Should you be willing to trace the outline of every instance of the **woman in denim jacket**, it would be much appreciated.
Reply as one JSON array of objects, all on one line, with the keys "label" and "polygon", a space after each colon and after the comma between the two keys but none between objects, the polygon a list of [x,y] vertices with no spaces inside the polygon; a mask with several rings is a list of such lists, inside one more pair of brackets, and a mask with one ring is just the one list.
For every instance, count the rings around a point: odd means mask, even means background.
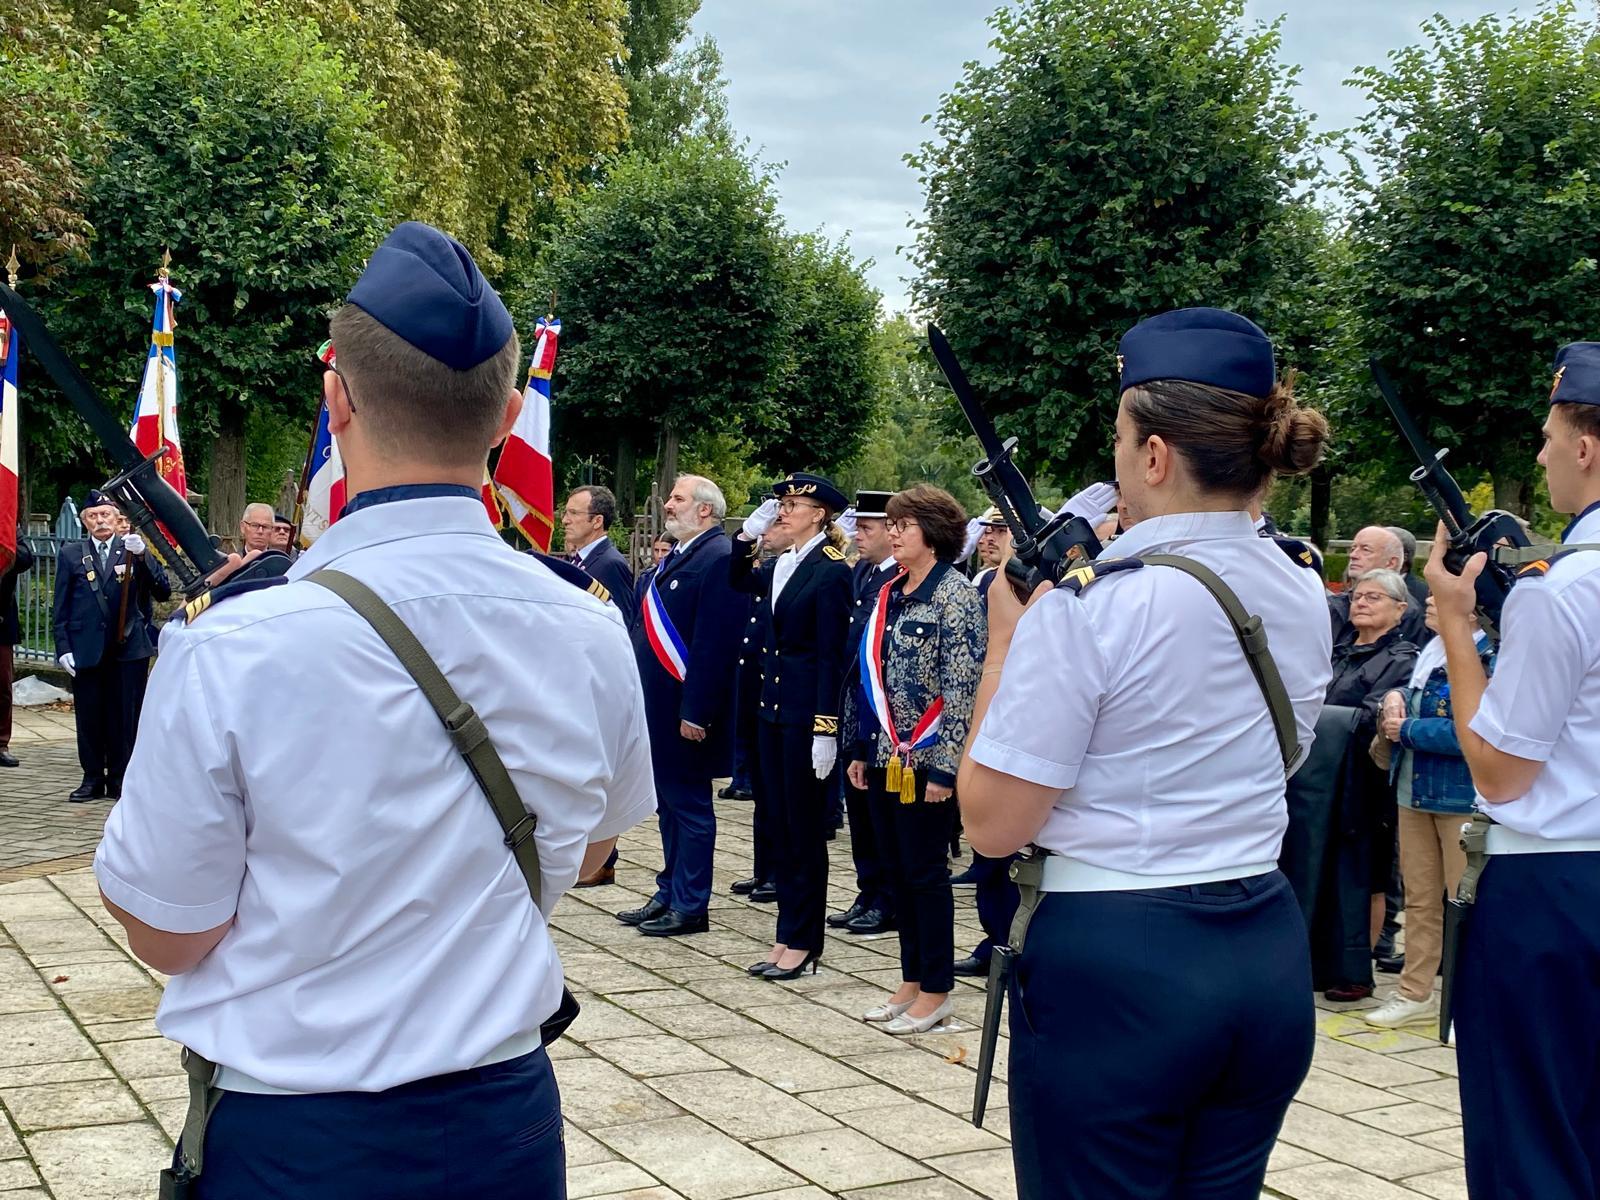
[{"label": "woman in denim jacket", "polygon": [[[1441,641],[1434,639],[1419,653],[1408,688],[1387,694],[1379,732],[1394,744],[1390,772],[1398,804],[1399,854],[1405,893],[1406,960],[1396,993],[1381,1007],[1364,1015],[1369,1024],[1385,1028],[1435,1023],[1439,1015],[1439,999],[1433,987],[1442,955],[1444,896],[1453,893],[1466,866],[1460,843],[1461,826],[1473,811],[1476,792],[1456,735]],[[1477,646],[1487,674],[1493,672],[1494,646],[1484,631],[1476,630]],[[1427,600],[1426,625],[1436,631],[1434,600]]]}]

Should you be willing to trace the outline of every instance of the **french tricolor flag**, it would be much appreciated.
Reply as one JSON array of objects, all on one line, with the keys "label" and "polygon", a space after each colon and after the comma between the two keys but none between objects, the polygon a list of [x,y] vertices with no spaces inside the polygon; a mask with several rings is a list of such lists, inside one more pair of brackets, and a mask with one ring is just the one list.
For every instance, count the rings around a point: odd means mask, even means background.
[{"label": "french tricolor flag", "polygon": [[521,413],[502,447],[493,477],[511,519],[537,550],[548,551],[554,527],[553,468],[550,455],[551,383],[562,322],[553,315],[538,319],[536,337]]},{"label": "french tricolor flag", "polygon": [[[301,505],[298,515],[299,541],[302,548],[308,547],[338,519],[347,499],[345,474],[337,443],[329,431],[327,406],[324,401],[320,408],[303,476]],[[332,342],[327,342],[319,352],[319,356],[330,368],[336,364],[336,356]]]},{"label": "french tricolor flag", "polygon": [[148,457],[164,447],[166,452],[157,465],[158,474],[182,497],[187,495],[186,476],[178,424],[178,376],[174,339],[175,308],[183,294],[170,282],[164,267],[157,281],[149,286],[155,295],[151,337],[140,393],[130,436],[141,454]]},{"label": "french tricolor flag", "polygon": [[0,310],[0,379],[0,573],[9,567],[15,558],[19,493],[18,396],[18,371],[22,348],[20,333]]}]

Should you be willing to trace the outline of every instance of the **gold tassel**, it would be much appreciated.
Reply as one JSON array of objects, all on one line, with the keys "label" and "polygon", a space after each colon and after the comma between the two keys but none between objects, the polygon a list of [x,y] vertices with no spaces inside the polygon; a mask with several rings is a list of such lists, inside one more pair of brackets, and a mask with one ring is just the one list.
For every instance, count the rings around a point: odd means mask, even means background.
[{"label": "gold tassel", "polygon": [[910,765],[909,760],[901,775],[899,800],[903,804],[909,805],[916,801],[916,789],[914,772]]},{"label": "gold tassel", "polygon": [[901,788],[902,766],[899,756],[895,753],[886,765],[886,789],[890,794],[898,793]]}]

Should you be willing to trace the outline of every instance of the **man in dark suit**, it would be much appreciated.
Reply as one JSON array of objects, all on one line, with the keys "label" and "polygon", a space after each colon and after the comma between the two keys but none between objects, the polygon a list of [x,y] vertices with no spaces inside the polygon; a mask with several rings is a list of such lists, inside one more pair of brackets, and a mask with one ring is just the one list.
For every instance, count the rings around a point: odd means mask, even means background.
[{"label": "man in dark suit", "polygon": [[616,914],[618,919],[653,937],[706,931],[715,836],[711,779],[727,773],[731,754],[735,662],[745,620],[745,599],[730,585],[728,563],[732,543],[721,527],[727,504],[717,485],[701,476],[680,476],[664,504],[665,526],[680,542],[658,568],[632,635],[643,688],[664,856],[655,894],[643,907]]},{"label": "man in dark suit", "polygon": [[74,803],[103,797],[120,798],[123,771],[131,754],[150,659],[156,654],[146,614],[154,600],[167,600],[172,592],[162,568],[148,554],[139,534],[116,535],[118,509],[98,491],[89,492],[81,516],[90,537],[64,546],[59,555],[54,596],[54,634],[58,660],[74,679],[75,710],[82,783],[69,797]]},{"label": "man in dark suit", "polygon": [[13,648],[22,641],[17,600],[18,577],[34,565],[35,557],[19,526],[16,541],[16,556],[13,562],[0,573],[0,767],[18,767],[20,762],[9,750],[12,726]]},{"label": "man in dark suit", "polygon": [[616,547],[607,533],[616,519],[617,508],[615,496],[608,488],[596,485],[586,485],[571,493],[566,502],[562,520],[568,559],[606,587],[631,631],[638,618],[638,609],[628,601],[634,594],[634,577],[626,557]]}]

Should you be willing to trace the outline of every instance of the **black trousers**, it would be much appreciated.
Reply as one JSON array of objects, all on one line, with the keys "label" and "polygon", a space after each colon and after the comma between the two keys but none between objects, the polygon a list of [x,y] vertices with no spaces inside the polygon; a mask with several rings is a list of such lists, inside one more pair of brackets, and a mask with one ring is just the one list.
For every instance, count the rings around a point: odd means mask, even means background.
[{"label": "black trousers", "polygon": [[990,858],[974,852],[971,870],[976,875],[975,900],[978,918],[985,935],[973,952],[973,957],[984,963],[989,962],[995,944],[1007,944],[1009,932],[1020,901],[1017,885],[1010,878],[1009,869],[1016,856]]},{"label": "black trousers", "polygon": [[1276,871],[1246,880],[1144,891],[1046,894],[1037,909],[1012,981],[1009,1075],[1014,1162],[1020,1200],[1257,1200],[1281,1122],[1311,1063],[1315,1032],[1306,931],[1299,908],[1285,876]]},{"label": "black trousers", "polygon": [[13,703],[12,698],[14,663],[14,649],[12,645],[0,643],[0,750],[6,750],[9,746],[13,731]]},{"label": "black trousers", "polygon": [[1600,1195],[1600,977],[1600,931],[1593,916],[1600,907],[1600,853],[1567,852],[1492,856],[1485,868],[1460,948],[1455,1013],[1468,1190],[1472,1196],[1495,1200],[1596,1200]]},{"label": "black trousers", "polygon": [[840,769],[843,780],[845,803],[851,837],[852,858],[856,869],[858,888],[856,902],[868,909],[879,909],[892,915],[894,911],[888,868],[872,814],[872,798],[868,791],[857,789],[850,785],[845,770],[845,755],[841,753]]},{"label": "black trousers", "polygon": [[885,769],[873,768],[866,773],[876,835],[888,867],[890,889],[898,922],[903,979],[930,993],[948,993],[954,986],[953,962],[954,918],[947,854],[956,811],[955,797],[934,804],[925,800],[926,778],[918,774],[914,803],[905,804],[885,791]]},{"label": "black trousers", "polygon": [[769,821],[767,848],[778,897],[776,941],[792,949],[820,952],[823,947],[827,878],[827,836],[829,829],[826,780],[817,780],[811,761],[812,733],[808,727],[780,725],[762,721],[758,731],[757,770],[761,780],[758,798],[764,796]]},{"label": "black trousers", "polygon": [[84,779],[120,783],[131,754],[148,676],[149,662],[143,659],[132,661],[104,661],[96,666],[78,669],[73,680],[73,690],[78,752]]}]

